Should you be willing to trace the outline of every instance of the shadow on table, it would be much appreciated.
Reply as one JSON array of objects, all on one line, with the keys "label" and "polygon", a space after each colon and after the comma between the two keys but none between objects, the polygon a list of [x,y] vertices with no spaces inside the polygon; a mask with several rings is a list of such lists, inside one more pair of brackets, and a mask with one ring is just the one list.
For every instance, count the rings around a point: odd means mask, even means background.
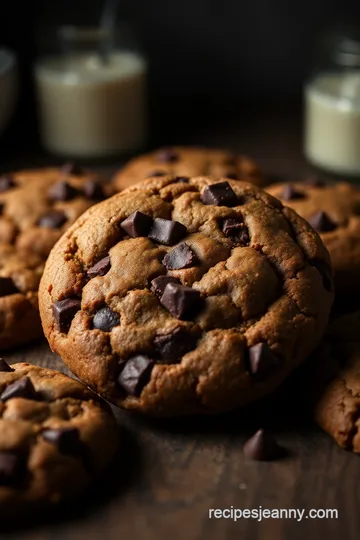
[{"label": "shadow on table", "polygon": [[1,522],[1,533],[16,533],[40,526],[63,524],[66,523],[70,524],[79,521],[92,514],[97,513],[114,499],[120,497],[142,472],[142,455],[135,434],[130,430],[124,427],[120,433],[120,447],[113,460],[112,464],[90,488],[84,494],[72,501],[53,509],[40,509],[34,512],[34,516],[27,516],[25,520],[15,516],[10,522]]}]

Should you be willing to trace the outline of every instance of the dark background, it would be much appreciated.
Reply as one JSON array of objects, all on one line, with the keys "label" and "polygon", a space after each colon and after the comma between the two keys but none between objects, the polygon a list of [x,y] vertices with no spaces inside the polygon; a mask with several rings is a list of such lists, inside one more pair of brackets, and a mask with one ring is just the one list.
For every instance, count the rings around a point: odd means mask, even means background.
[{"label": "dark background", "polygon": [[[200,124],[212,127],[220,120],[241,123],[244,112],[254,111],[258,114],[262,109],[287,104],[294,110],[300,110],[302,85],[310,67],[314,43],[322,31],[343,20],[360,21],[360,2],[347,0],[304,0],[300,2],[285,0],[181,0],[122,0],[120,14],[132,20],[137,30],[143,48],[148,58],[150,67],[149,79],[151,131],[150,145],[186,140],[187,134]],[[31,91],[31,66],[36,54],[36,43],[46,29],[51,31],[53,23],[95,24],[99,19],[103,2],[99,0],[44,0],[35,2],[15,0],[1,3],[0,45],[6,45],[18,51],[22,76],[22,102],[18,113],[16,126],[6,136],[6,149],[37,144],[34,116],[35,108]]]}]

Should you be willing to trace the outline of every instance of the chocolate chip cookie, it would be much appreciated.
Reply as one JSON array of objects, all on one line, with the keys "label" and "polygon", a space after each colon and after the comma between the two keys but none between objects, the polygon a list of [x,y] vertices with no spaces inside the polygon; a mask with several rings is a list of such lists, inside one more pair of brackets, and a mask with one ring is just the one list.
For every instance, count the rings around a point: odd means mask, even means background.
[{"label": "chocolate chip cookie", "polygon": [[28,170],[8,174],[0,177],[0,243],[12,244],[19,248],[30,250],[45,258],[55,243],[66,229],[88,208],[100,200],[104,199],[109,187],[102,183],[101,179],[92,173],[84,171],[73,165],[69,164],[61,168],[51,168]]},{"label": "chocolate chip cookie", "polygon": [[25,363],[21,363],[10,366],[0,358],[0,514],[2,518],[31,512],[36,507],[50,506],[73,498],[85,490],[91,482],[110,462],[118,447],[118,430],[110,410],[100,399],[80,383],[58,372]]},{"label": "chocolate chip cookie", "polygon": [[360,283],[358,277],[360,270],[360,190],[348,183],[344,182],[329,184],[315,178],[302,183],[282,184],[273,185],[267,188],[268,192],[282,200],[284,204],[292,208],[309,222],[319,233],[330,254],[335,274],[335,290],[340,295],[353,295],[360,292]]},{"label": "chocolate chip cookie", "polygon": [[355,312],[336,319],[329,326],[325,342],[317,354],[316,376],[318,382],[315,411],[315,419],[324,430],[330,434],[339,445],[345,449],[360,453],[360,312]]},{"label": "chocolate chip cookie", "polygon": [[42,332],[38,306],[38,289],[44,266],[44,259],[35,253],[23,248],[17,248],[13,245],[0,243],[0,349],[4,349],[25,343],[40,337]]},{"label": "chocolate chip cookie", "polygon": [[159,177],[169,174],[180,177],[192,177],[206,175],[216,177],[224,177],[237,180],[245,180],[259,186],[266,185],[265,177],[255,162],[250,158],[242,155],[238,155],[225,150],[219,150],[194,147],[174,147],[159,149],[148,154],[133,159],[114,176],[114,185],[117,190],[121,191],[144,179],[155,176]]},{"label": "chocolate chip cookie", "polygon": [[42,332],[38,309],[37,292],[45,260],[52,247],[62,234],[86,209],[105,197],[110,187],[102,183],[100,178],[69,164],[60,169],[55,168],[24,171],[0,176],[0,350],[25,343],[41,336]]},{"label": "chocolate chip cookie", "polygon": [[279,201],[251,184],[203,177],[187,179],[167,176],[148,180],[113,197],[86,212],[65,234],[50,254],[40,286],[39,297],[44,332],[51,346],[79,378],[116,405],[154,415],[179,415],[193,413],[215,413],[244,405],[273,390],[309,354],[319,341],[326,326],[333,297],[332,271],[329,255],[317,233],[291,209],[283,207]]}]

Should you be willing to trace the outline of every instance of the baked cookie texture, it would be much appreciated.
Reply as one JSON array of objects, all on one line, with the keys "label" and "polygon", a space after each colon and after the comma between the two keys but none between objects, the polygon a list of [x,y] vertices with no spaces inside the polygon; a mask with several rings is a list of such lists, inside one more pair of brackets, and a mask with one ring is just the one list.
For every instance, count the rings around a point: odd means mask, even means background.
[{"label": "baked cookie texture", "polygon": [[31,513],[35,508],[41,508],[72,499],[85,490],[89,485],[110,462],[118,448],[119,438],[118,429],[109,407],[101,402],[98,397],[80,383],[58,372],[25,363],[14,364],[10,367],[1,358],[0,363],[0,515],[2,519]]},{"label": "baked cookie texture", "polygon": [[360,190],[348,183],[342,182],[332,184],[310,178],[307,183],[275,184],[267,188],[268,192],[281,200],[286,205],[292,208],[309,222],[319,233],[330,254],[334,270],[335,290],[340,295],[349,295],[353,296],[356,292],[360,292],[360,283],[358,277],[360,270]]},{"label": "baked cookie texture", "polygon": [[67,165],[62,168],[39,169],[8,174],[0,177],[0,350],[20,345],[40,337],[42,332],[38,308],[37,292],[45,260],[52,247],[68,227],[88,208],[108,194],[110,188],[102,183],[100,178],[91,173],[82,171],[72,165]]},{"label": "baked cookie texture", "polygon": [[150,153],[132,159],[120,170],[116,173],[113,180],[115,189],[120,192],[138,182],[151,177],[169,175],[190,177],[203,176],[209,176],[247,181],[259,186],[266,186],[266,178],[254,160],[246,156],[235,154],[229,151],[217,149],[210,149],[198,147],[185,147],[177,146],[169,148],[161,148]]},{"label": "baked cookie texture", "polygon": [[57,244],[49,256],[39,290],[40,309],[44,331],[52,349],[59,353],[74,374],[108,400],[120,406],[159,416],[220,412],[244,405],[273,390],[317,345],[324,331],[333,299],[332,269],[328,253],[316,232],[293,211],[262,190],[247,183],[202,177],[182,179],[168,176],[150,179],[101,203],[81,216]]},{"label": "baked cookie texture", "polygon": [[316,389],[315,419],[324,430],[331,435],[338,445],[345,449],[360,453],[360,310],[337,318],[329,325],[325,341],[317,355],[316,373],[318,381]]}]

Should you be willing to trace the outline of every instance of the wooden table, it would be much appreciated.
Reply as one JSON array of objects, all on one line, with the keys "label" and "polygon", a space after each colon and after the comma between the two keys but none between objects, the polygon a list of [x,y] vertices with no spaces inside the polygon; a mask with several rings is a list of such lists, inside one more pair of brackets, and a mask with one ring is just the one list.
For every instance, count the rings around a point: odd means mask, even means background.
[{"label": "wooden table", "polygon": [[[59,515],[26,528],[19,523],[19,530],[4,534],[2,538],[34,540],[46,539],[69,540],[199,540],[219,540],[231,538],[275,540],[351,539],[360,537],[360,524],[358,476],[360,463],[356,456],[341,450],[304,415],[300,399],[307,393],[306,385],[294,391],[286,384],[275,398],[268,399],[249,410],[213,418],[195,418],[152,421],[116,409],[115,414],[123,430],[123,447],[109,473],[80,501]],[[301,156],[300,125],[294,114],[278,115],[275,110],[262,115],[248,115],[233,119],[231,125],[217,127],[210,131],[192,130],[184,141],[188,143],[228,146],[247,152],[257,158],[267,170],[289,178],[300,178],[310,170]],[[232,507],[242,509],[266,508],[273,509],[338,509],[339,519],[304,519],[300,523],[293,519],[239,520],[208,518],[209,509],[224,509]],[[250,462],[244,459],[242,448],[244,440],[260,427],[268,427],[291,453],[287,459],[271,463]],[[59,357],[51,353],[45,342],[4,355],[8,361],[26,361],[66,371]]]}]

